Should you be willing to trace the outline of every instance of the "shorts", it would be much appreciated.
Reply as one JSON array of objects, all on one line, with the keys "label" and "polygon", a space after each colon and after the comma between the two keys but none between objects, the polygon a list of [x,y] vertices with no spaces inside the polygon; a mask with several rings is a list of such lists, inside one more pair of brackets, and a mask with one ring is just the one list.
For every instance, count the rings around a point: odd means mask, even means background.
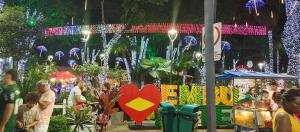
[{"label": "shorts", "polygon": [[34,130],[36,131],[34,132],[47,132],[48,130],[49,125],[36,125]]}]

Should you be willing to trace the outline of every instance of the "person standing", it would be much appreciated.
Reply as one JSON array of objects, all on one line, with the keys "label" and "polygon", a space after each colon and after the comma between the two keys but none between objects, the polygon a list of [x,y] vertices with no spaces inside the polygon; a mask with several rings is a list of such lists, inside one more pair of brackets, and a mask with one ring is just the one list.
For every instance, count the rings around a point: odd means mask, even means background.
[{"label": "person standing", "polygon": [[18,76],[16,70],[10,70],[4,73],[3,84],[0,84],[0,132],[13,132],[16,127],[16,112],[14,112],[15,110],[15,103],[17,99],[19,96],[20,92],[16,83]]},{"label": "person standing", "polygon": [[84,96],[82,96],[82,92],[86,89],[86,83],[84,81],[80,80],[78,83],[78,85],[73,88],[70,93],[68,97],[68,106],[75,106],[79,104],[86,103],[86,100]]},{"label": "person standing", "polygon": [[50,118],[52,115],[54,107],[55,101],[55,93],[50,89],[47,81],[45,80],[40,80],[37,84],[38,91],[41,95],[39,102],[38,100],[39,114],[39,121],[37,125],[35,127],[35,132],[47,132],[49,126]]},{"label": "person standing", "polygon": [[276,132],[300,132],[300,122],[294,114],[300,113],[300,90],[291,89],[284,93],[282,97],[282,108],[278,109],[278,110],[275,114],[275,115],[273,119],[273,131]]}]

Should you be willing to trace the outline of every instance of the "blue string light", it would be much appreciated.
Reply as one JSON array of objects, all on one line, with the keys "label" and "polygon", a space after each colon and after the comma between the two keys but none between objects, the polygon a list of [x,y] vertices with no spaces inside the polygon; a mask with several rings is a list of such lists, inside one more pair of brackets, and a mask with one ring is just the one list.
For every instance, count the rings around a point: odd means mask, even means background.
[{"label": "blue string light", "polygon": [[288,70],[287,70],[289,74],[299,76],[300,71],[300,56],[299,58],[300,52],[300,7],[293,9],[293,13],[291,16],[290,12],[294,6],[295,2],[295,0],[286,0],[286,12],[287,20],[285,24],[284,29],[282,36],[282,38],[283,44],[289,59],[288,66]]},{"label": "blue string light", "polygon": [[269,68],[270,72],[273,72],[274,71],[274,67],[273,54],[273,40],[272,31],[268,31],[269,45]]},{"label": "blue string light", "polygon": [[0,0],[0,10],[3,8],[4,4],[4,0]]},{"label": "blue string light", "polygon": [[[254,8],[260,9],[260,8],[264,7],[265,3],[263,0],[250,0],[246,3],[245,7],[249,9],[256,9]],[[256,7],[255,8],[255,3],[256,3]]]}]

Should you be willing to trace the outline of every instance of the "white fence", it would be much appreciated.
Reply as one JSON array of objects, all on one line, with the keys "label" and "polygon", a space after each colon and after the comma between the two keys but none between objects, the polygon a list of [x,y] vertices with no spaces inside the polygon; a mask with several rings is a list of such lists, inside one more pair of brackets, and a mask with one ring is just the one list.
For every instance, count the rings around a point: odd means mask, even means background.
[{"label": "white fence", "polygon": [[[62,109],[62,114],[65,115],[66,113],[67,102],[65,98],[63,101],[63,104],[61,105],[54,105],[54,109]],[[20,98],[16,100],[16,107],[14,112],[15,112],[16,115],[18,111],[18,107],[23,104],[23,99]]]}]

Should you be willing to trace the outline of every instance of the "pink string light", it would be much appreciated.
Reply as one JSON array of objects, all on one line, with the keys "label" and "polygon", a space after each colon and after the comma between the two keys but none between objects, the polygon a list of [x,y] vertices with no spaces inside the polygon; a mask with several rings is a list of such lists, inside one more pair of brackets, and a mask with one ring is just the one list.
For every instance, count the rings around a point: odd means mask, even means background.
[{"label": "pink string light", "polygon": [[[89,29],[92,33],[93,34],[98,34],[104,31],[107,33],[114,33],[121,29],[122,29],[127,26],[126,25],[118,24],[108,24],[104,25],[85,25],[69,26],[59,27],[49,28],[44,31],[44,36],[47,37],[51,36],[72,35],[76,35],[81,34],[81,29]],[[222,27],[222,34],[231,35],[257,36],[267,36],[267,30],[266,26],[262,26],[244,25],[233,25],[223,24]],[[124,31],[124,33],[167,33],[170,28],[172,25],[169,23],[151,23],[153,24],[141,25],[135,25],[131,27],[131,28]],[[179,33],[190,34],[192,33],[197,34],[201,34],[202,32],[203,24],[176,24],[175,27],[178,31]],[[104,28],[104,30],[101,29]]]}]

